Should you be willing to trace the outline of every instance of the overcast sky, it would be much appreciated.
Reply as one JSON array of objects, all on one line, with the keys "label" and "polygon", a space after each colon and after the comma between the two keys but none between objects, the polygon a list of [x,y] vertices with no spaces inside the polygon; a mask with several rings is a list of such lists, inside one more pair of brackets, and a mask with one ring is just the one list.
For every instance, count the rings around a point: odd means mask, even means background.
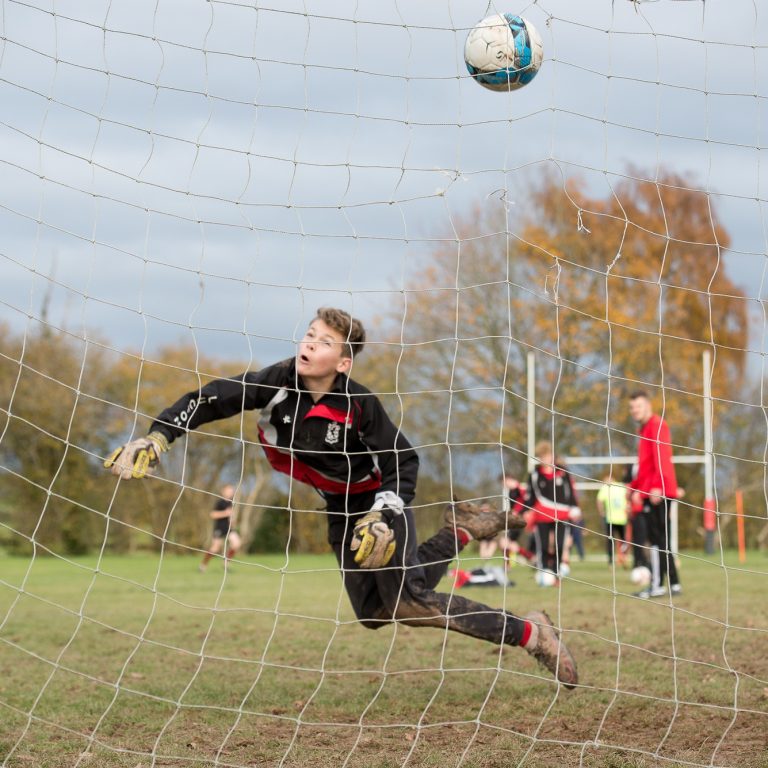
[{"label": "overcast sky", "polygon": [[[710,195],[734,241],[723,265],[751,298],[753,366],[767,347],[761,301],[768,299],[768,156],[768,10],[753,0],[663,0],[633,3],[628,0],[554,0],[500,7],[466,0],[273,2],[266,6],[214,0],[127,0],[67,2],[3,0],[0,81],[0,316],[18,330],[40,314],[44,296],[50,296],[49,321],[87,338],[97,331],[119,349],[155,350],[164,343],[194,341],[205,354],[269,361],[289,354],[317,305],[345,305],[367,320],[409,288],[415,256],[428,251],[473,204],[497,197],[503,189],[511,205],[525,198],[525,174],[529,168],[557,166],[564,176],[581,175],[601,195],[632,163],[654,174],[663,167],[691,174]],[[491,93],[469,79],[461,56],[467,30],[496,10],[523,13],[539,30],[544,42],[544,65],[533,83],[514,93]]]}]

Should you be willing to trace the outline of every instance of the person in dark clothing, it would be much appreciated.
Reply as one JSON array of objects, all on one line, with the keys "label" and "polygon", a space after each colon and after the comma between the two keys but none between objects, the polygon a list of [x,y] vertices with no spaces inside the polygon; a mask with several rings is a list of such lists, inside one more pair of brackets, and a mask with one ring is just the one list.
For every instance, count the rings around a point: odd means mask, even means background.
[{"label": "person in dark clothing", "polygon": [[419,546],[411,503],[415,495],[419,458],[401,430],[393,424],[377,397],[348,375],[363,349],[366,334],[360,322],[340,309],[320,308],[299,345],[296,357],[256,371],[213,381],[185,395],[156,418],[147,436],[127,442],[106,460],[105,465],[123,479],[144,477],[174,440],[205,423],[259,408],[259,441],[273,468],[315,488],[326,502],[329,541],[341,570],[342,580],[359,622],[372,630],[394,621],[414,626],[442,627],[495,643],[522,646],[569,688],[578,684],[576,663],[544,611],[534,611],[522,617],[501,609],[493,609],[458,595],[434,591],[449,563],[470,540],[489,537],[508,526],[504,511],[485,512],[466,502],[447,506],[444,527]]},{"label": "person in dark clothing", "polygon": [[543,441],[535,446],[537,465],[529,476],[524,499],[518,502],[518,506],[528,508],[536,539],[537,566],[540,572],[545,571],[559,577],[569,521],[580,515],[575,490],[567,470],[555,462],[552,446],[549,442]]},{"label": "person in dark clothing", "polygon": [[234,487],[226,484],[221,491],[221,498],[217,499],[210,514],[213,524],[213,531],[212,540],[198,569],[202,572],[206,571],[209,561],[216,555],[225,552],[225,568],[240,549],[241,543],[239,534],[232,526]]},{"label": "person in dark clothing", "polygon": [[521,546],[520,539],[523,531],[527,529],[527,521],[523,513],[524,507],[525,489],[516,478],[503,475],[502,479],[507,498],[507,502],[514,525],[509,527],[502,537],[500,542],[504,553],[505,562],[508,568],[518,556],[530,561],[535,559],[535,547],[528,542],[526,547]]},{"label": "person in dark clothing", "polygon": [[[647,554],[648,550],[648,534],[646,516],[643,511],[643,502],[640,496],[636,494],[628,489],[629,500],[631,536],[633,557],[633,569],[646,568],[650,573],[650,561]],[[637,464],[627,466],[623,479],[624,484],[629,486],[637,474]]]}]

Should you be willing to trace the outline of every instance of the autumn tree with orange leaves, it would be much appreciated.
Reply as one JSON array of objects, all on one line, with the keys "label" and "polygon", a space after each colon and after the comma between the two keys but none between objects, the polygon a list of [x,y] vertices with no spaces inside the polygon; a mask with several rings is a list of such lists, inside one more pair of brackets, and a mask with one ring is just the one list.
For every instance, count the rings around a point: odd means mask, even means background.
[{"label": "autumn tree with orange leaves", "polygon": [[[627,414],[627,396],[633,389],[646,389],[671,426],[677,453],[703,451],[702,351],[711,350],[715,422],[738,396],[744,380],[748,327],[747,299],[722,268],[722,255],[731,242],[709,197],[690,179],[668,172],[652,182],[635,169],[622,180],[596,191],[578,179],[563,181],[552,173],[531,177],[526,204],[513,206],[500,199],[477,209],[455,224],[457,236],[436,247],[423,263],[418,279],[407,287],[407,312],[390,318],[402,346],[396,353],[399,388],[421,402],[410,407],[408,432],[433,451],[433,470],[463,478],[476,474],[480,457],[492,476],[500,469],[522,474],[526,458],[526,354],[534,351],[537,369],[537,437],[552,439],[559,455],[630,455],[635,452],[634,427]],[[683,483],[690,482],[692,508],[702,503],[700,469],[681,469]],[[700,515],[693,515],[691,530],[700,524]]]},{"label": "autumn tree with orange leaves", "polygon": [[[636,431],[627,414],[627,395],[644,387],[670,424],[677,454],[703,451],[701,351],[711,351],[715,448],[720,489],[743,488],[755,539],[765,524],[765,420],[760,387],[748,379],[748,301],[723,268],[723,255],[731,243],[710,197],[685,177],[666,173],[652,182],[633,169],[624,179],[600,189],[545,173],[529,179],[525,204],[496,198],[473,211],[410,272],[418,277],[406,286],[404,301],[382,325],[369,327],[370,343],[352,375],[378,394],[391,417],[418,449],[422,464],[415,507],[422,537],[435,532],[447,498],[499,494],[501,471],[522,475],[526,465],[526,355],[535,353],[537,376],[537,437],[552,439],[560,455],[634,455]],[[103,545],[120,552],[145,547],[197,552],[210,534],[209,511],[223,481],[237,483],[241,530],[247,540],[264,519],[273,521],[280,548],[308,551],[327,550],[322,502],[308,489],[289,485],[269,469],[260,451],[254,413],[209,424],[176,442],[157,476],[146,482],[117,483],[102,467],[103,457],[132,434],[144,434],[157,412],[212,378],[240,373],[240,364],[204,355],[190,345],[176,345],[144,354],[119,353],[92,336],[87,340],[41,324],[22,335],[0,327],[0,458],[3,492],[0,502],[0,546],[19,551],[83,553]],[[688,491],[681,513],[681,545],[695,545],[703,498],[700,466],[679,466],[679,478]],[[727,516],[729,499],[718,499]]]}]

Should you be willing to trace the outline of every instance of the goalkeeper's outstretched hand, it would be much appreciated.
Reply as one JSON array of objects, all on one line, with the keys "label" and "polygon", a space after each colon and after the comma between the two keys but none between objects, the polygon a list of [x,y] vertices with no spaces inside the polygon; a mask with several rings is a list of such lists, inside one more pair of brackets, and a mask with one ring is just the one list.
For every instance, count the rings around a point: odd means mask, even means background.
[{"label": "goalkeeper's outstretched hand", "polygon": [[110,469],[113,474],[125,480],[143,478],[148,474],[152,473],[159,463],[161,454],[168,451],[169,447],[167,438],[161,432],[153,432],[145,437],[135,439],[116,449],[104,462],[104,467]]},{"label": "goalkeeper's outstretched hand", "polygon": [[396,547],[395,535],[385,515],[381,510],[372,510],[359,520],[355,526],[350,548],[355,554],[354,561],[363,569],[381,568],[389,562],[394,554]]}]

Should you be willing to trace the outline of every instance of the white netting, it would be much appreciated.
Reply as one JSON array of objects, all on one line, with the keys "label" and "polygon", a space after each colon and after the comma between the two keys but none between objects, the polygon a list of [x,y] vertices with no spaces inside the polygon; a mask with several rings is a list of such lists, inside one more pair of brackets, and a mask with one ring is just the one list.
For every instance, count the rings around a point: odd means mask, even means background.
[{"label": "white netting", "polygon": [[[464,2],[286,2],[270,5],[214,0],[113,0],[87,3],[2,1],[0,48],[0,755],[3,765],[408,765],[763,766],[768,674],[765,657],[768,418],[764,385],[768,286],[765,144],[768,121],[768,18],[758,2],[548,0],[514,8]],[[373,390],[422,458],[415,509],[420,541],[441,528],[445,504],[455,497],[503,503],[502,475],[524,479],[541,438],[566,458],[581,491],[586,557],[572,550],[570,575],[543,590],[523,557],[482,561],[476,543],[466,548],[439,589],[519,613],[546,607],[580,664],[581,686],[568,693],[523,652],[438,629],[391,625],[372,633],[356,621],[326,542],[326,518],[317,495],[271,472],[260,452],[254,412],[215,422],[175,443],[156,478],[120,483],[102,467],[105,456],[131,436],[142,436],[161,409],[209,381],[291,357],[319,305],[340,306],[364,320],[370,343],[352,375]],[[643,601],[620,562],[607,564],[606,536],[592,493],[610,475],[617,482],[637,448],[626,402],[640,388],[670,424],[681,486],[675,536],[684,593]],[[491,93],[472,81],[462,60],[465,35],[482,17],[502,11],[523,14],[542,34],[545,61],[534,82],[512,93]],[[232,483],[243,549],[225,570],[222,550],[197,574],[211,531],[210,513],[225,483]],[[494,587],[459,586],[463,575],[485,566]]]}]

